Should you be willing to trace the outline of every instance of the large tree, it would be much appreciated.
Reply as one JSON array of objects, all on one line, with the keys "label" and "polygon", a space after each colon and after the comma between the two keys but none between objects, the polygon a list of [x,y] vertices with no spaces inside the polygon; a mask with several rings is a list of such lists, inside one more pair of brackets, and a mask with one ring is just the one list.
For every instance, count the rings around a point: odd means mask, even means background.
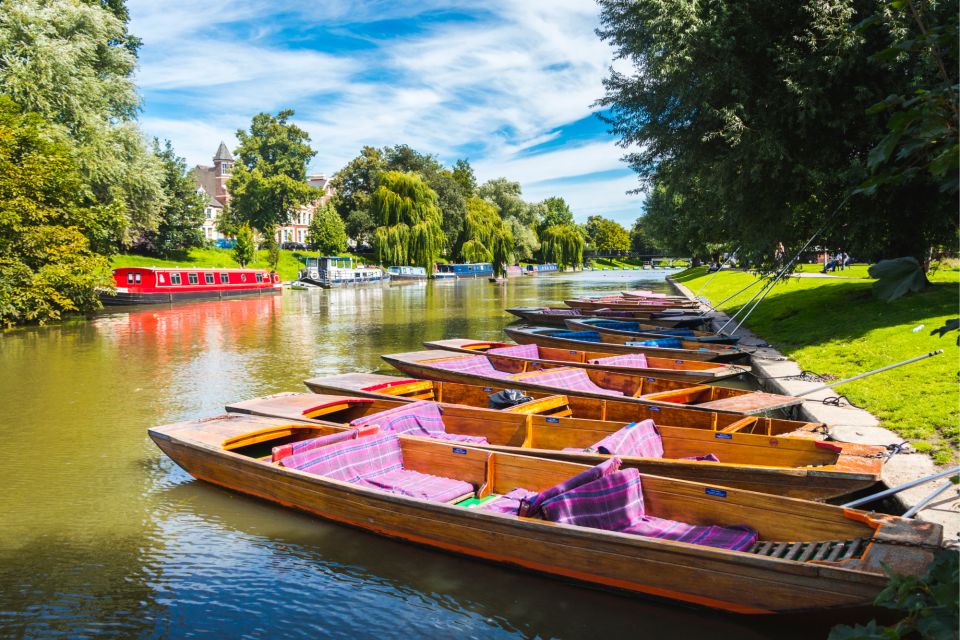
[{"label": "large tree", "polygon": [[136,122],[140,102],[133,79],[138,41],[127,32],[126,10],[121,1],[83,3],[69,0],[1,0],[0,8],[0,92],[10,97],[27,111],[34,112],[68,132],[82,179],[78,192],[88,203],[115,206],[123,223],[109,239],[109,245],[129,244],[143,232],[155,230],[165,203],[162,164],[150,150]]},{"label": "large tree", "polygon": [[513,237],[509,226],[499,217],[496,207],[481,198],[473,196],[467,199],[463,240],[457,254],[466,262],[492,262],[496,274],[502,274],[505,270],[505,265],[513,261]]},{"label": "large tree", "polygon": [[249,131],[237,130],[239,145],[235,152],[237,160],[227,186],[231,195],[231,213],[238,221],[245,222],[262,233],[269,234],[279,225],[287,224],[296,210],[318,196],[317,190],[309,186],[306,180],[307,164],[316,153],[309,145],[310,138],[307,132],[288,120],[294,115],[294,110],[282,110],[275,116],[262,112],[253,117]]},{"label": "large tree", "polygon": [[558,196],[554,196],[546,199],[541,203],[544,211],[543,216],[538,224],[537,231],[540,233],[548,227],[556,225],[574,224],[574,218],[573,213],[569,206],[563,198]]},{"label": "large tree", "polygon": [[594,249],[601,252],[626,251],[630,250],[630,241],[629,232],[618,223],[600,216],[590,216],[585,226],[585,230],[589,240]]},{"label": "large tree", "polygon": [[309,247],[326,255],[337,255],[347,249],[347,236],[344,223],[332,205],[327,204],[317,207],[310,222],[307,238]]},{"label": "large tree", "polygon": [[541,253],[545,262],[555,262],[562,270],[568,266],[576,267],[583,263],[584,239],[578,227],[574,225],[555,225],[545,229],[540,238],[541,244]]},{"label": "large tree", "polygon": [[73,157],[71,143],[61,129],[48,123],[38,114],[24,113],[8,97],[0,96],[0,325],[7,326],[29,322],[42,323],[59,319],[63,312],[87,312],[100,307],[95,287],[112,285],[108,261],[91,250],[91,243],[113,235],[111,228],[124,223],[119,205],[91,205],[83,199],[84,179]]},{"label": "large tree", "polygon": [[[837,246],[864,257],[879,254],[923,256],[932,243],[950,241],[955,233],[955,202],[928,173],[919,172],[891,188],[849,198],[850,191],[868,177],[868,156],[885,133],[885,116],[867,111],[890,94],[906,94],[919,76],[934,74],[938,65],[931,55],[924,61],[895,53],[882,64],[871,56],[895,43],[905,24],[890,11],[904,1],[888,5],[871,0],[811,0],[774,4],[761,0],[687,2],[683,0],[600,0],[602,11],[600,36],[612,44],[630,70],[610,73],[601,106],[606,107],[612,129],[631,150],[626,158],[648,188],[660,187],[670,200],[693,205],[698,214],[677,219],[679,226],[699,225],[715,242],[736,238],[744,253],[759,262],[771,260],[778,242],[797,248],[826,222],[817,244]],[[905,0],[908,5],[921,8],[929,26],[956,20],[957,1]],[[956,46],[942,52],[953,83],[956,77]],[[856,29],[859,23],[878,15],[877,29]],[[682,229],[683,236],[696,235],[691,229]]]},{"label": "large tree", "polygon": [[169,140],[162,147],[158,140],[154,140],[154,154],[159,158],[164,170],[163,188],[165,195],[165,203],[155,230],[142,230],[134,248],[140,251],[161,256],[168,256],[172,253],[203,245],[204,239],[201,228],[205,218],[204,210],[207,199],[197,190],[195,181],[189,176],[184,159],[176,155]]},{"label": "large tree", "polygon": [[443,251],[446,240],[442,227],[442,215],[437,202],[437,195],[417,174],[387,171],[379,175],[377,188],[369,198],[370,216],[379,224],[374,235],[374,243],[378,258],[381,262],[396,265],[411,264],[424,267],[428,273],[432,272],[436,261]]},{"label": "large tree", "polygon": [[501,177],[492,179],[477,188],[477,195],[487,200],[497,206],[500,216],[505,219],[513,218],[528,226],[536,226],[542,214],[542,210],[523,200],[520,183]]}]

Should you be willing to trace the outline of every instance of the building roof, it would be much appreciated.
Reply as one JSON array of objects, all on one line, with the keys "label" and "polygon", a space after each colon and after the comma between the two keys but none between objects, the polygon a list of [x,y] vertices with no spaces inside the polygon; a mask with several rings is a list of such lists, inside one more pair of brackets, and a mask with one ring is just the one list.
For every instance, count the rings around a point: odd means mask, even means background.
[{"label": "building roof", "polygon": [[200,188],[202,188],[208,199],[207,206],[213,206],[222,207],[222,203],[217,200],[214,194],[216,193],[216,180],[214,168],[206,166],[198,165],[191,170],[190,174]]},{"label": "building roof", "polygon": [[227,147],[223,141],[221,141],[217,151],[213,159],[215,161],[219,160],[226,161],[233,161],[234,159],[232,155]]}]

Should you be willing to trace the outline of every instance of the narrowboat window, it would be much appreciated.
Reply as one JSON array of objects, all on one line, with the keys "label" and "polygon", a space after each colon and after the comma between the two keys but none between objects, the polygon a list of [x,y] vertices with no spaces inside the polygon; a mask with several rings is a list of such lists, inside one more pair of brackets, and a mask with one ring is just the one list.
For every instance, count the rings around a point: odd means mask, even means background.
[{"label": "narrowboat window", "polygon": [[242,282],[246,282],[246,274],[241,274],[240,278]]},{"label": "narrowboat window", "polygon": [[214,274],[210,273],[206,273],[205,276],[205,283],[209,285],[211,285],[215,284]]},{"label": "narrowboat window", "polygon": [[127,274],[127,284],[133,284],[133,274],[129,272]]},{"label": "narrowboat window", "polygon": [[139,272],[135,274],[135,283],[137,284],[141,284],[141,272],[140,274]]},{"label": "narrowboat window", "polygon": [[198,274],[194,273],[190,273],[189,272],[188,277],[189,284],[198,284],[199,278],[198,279]]},{"label": "narrowboat window", "polygon": [[179,273],[174,273],[172,274],[171,275],[171,284],[175,285],[179,285],[182,283],[181,280],[181,274]]},{"label": "narrowboat window", "polygon": [[160,284],[164,284],[165,282],[165,276],[163,273],[159,273],[158,276],[158,281]]},{"label": "narrowboat window", "polygon": [[258,283],[262,283],[263,281],[263,274],[259,273],[257,273],[256,276],[256,280]]},{"label": "narrowboat window", "polygon": [[220,273],[220,282],[223,284],[228,284],[229,282],[229,277],[227,273]]}]

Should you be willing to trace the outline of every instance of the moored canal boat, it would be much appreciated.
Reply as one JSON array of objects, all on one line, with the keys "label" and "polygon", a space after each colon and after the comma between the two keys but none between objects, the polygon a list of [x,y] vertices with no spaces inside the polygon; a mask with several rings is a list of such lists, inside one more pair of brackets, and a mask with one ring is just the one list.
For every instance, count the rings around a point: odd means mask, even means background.
[{"label": "moored canal boat", "polygon": [[272,295],[281,293],[282,285],[278,275],[262,269],[198,268],[121,267],[113,270],[115,291],[101,291],[100,298],[104,305],[132,305],[166,303],[182,301],[219,299],[246,296]]},{"label": "moored canal boat", "polygon": [[380,268],[355,264],[353,258],[347,257],[325,256],[327,257],[309,257],[305,259],[305,267],[300,271],[299,280],[325,288],[335,288],[347,286],[381,285],[389,282],[391,276]]},{"label": "moored canal boat", "polygon": [[424,267],[410,266],[388,266],[387,271],[392,282],[419,281],[426,281],[427,277],[426,269]]},{"label": "moored canal boat", "polygon": [[[162,452],[195,478],[344,524],[394,538],[592,584],[743,614],[765,614],[869,605],[887,583],[884,565],[901,574],[918,575],[925,570],[942,538],[942,528],[935,524],[783,497],[642,474],[635,469],[622,469],[616,457],[594,467],[362,429],[348,434],[332,427],[241,415],[223,416],[151,428],[148,434]],[[274,461],[272,450],[293,444],[299,451]]]},{"label": "moored canal boat", "polygon": [[577,395],[599,398],[611,397],[625,401],[669,406],[682,405],[687,407],[752,415],[788,409],[802,403],[802,398],[747,390],[599,370],[564,367],[527,371],[525,364],[506,360],[494,360],[484,355],[460,355],[440,350],[423,351],[381,355],[382,359],[406,375],[471,384],[499,384],[522,389],[534,389],[558,394]]},{"label": "moored canal boat", "polygon": [[494,275],[493,265],[490,263],[466,263],[462,264],[456,263],[447,264],[437,263],[434,277],[443,278],[455,277],[456,279],[488,277]]},{"label": "moored canal boat", "polygon": [[614,354],[601,351],[576,350],[541,347],[535,344],[522,345],[493,341],[484,341],[453,338],[444,340],[427,341],[422,344],[429,349],[439,349],[468,354],[485,354],[492,359],[507,359],[524,363],[527,371],[556,367],[575,367],[654,376],[658,378],[690,381],[694,383],[720,380],[741,375],[750,371],[751,367],[744,365],[734,365],[717,362],[656,357],[642,354]]},{"label": "moored canal boat", "polygon": [[639,472],[807,499],[831,499],[870,487],[879,481],[884,461],[883,448],[855,445],[848,448],[807,438],[776,437],[739,433],[717,439],[712,432],[694,428],[671,426],[648,419],[631,423],[545,416],[471,407],[422,400],[410,403],[395,399],[375,399],[306,393],[282,393],[226,405],[226,411],[300,421],[311,421],[348,428],[372,425],[406,435],[464,442],[481,448],[596,465],[613,455],[621,457],[624,467],[637,468]]}]

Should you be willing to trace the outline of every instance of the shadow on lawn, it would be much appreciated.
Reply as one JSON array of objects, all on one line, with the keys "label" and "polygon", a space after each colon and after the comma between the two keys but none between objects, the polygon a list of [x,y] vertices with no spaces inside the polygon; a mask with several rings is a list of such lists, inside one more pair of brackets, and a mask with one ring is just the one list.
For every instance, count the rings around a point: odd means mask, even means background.
[{"label": "shadow on lawn", "polygon": [[[920,324],[928,324],[920,334],[929,340],[917,340],[931,349],[942,348],[950,343],[928,335],[934,327],[931,323],[932,319],[956,315],[958,304],[958,289],[955,283],[934,284],[923,292],[909,295],[889,303],[873,298],[870,281],[831,282],[824,286],[781,292],[774,290],[751,315],[748,324],[754,332],[788,349],[840,340],[855,340],[874,330],[902,326],[905,332]],[[724,309],[729,314],[736,313],[739,305]]]}]

